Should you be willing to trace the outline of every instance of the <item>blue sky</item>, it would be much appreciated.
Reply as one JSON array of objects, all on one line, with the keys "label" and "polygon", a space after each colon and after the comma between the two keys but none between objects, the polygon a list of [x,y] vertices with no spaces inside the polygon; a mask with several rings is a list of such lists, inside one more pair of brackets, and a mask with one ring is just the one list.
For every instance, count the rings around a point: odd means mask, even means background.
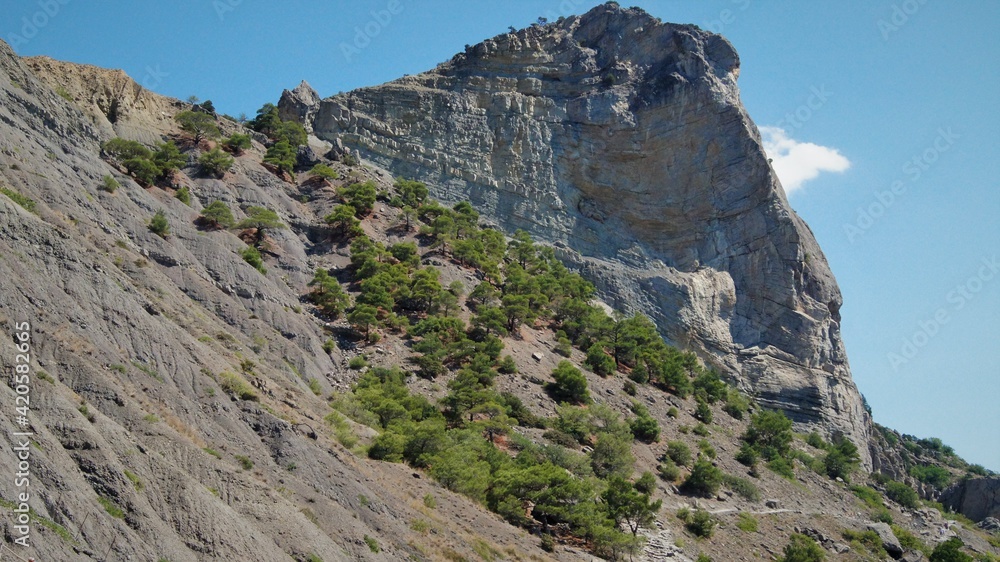
[{"label": "blue sky", "polygon": [[[829,3],[750,0],[678,1],[628,0],[667,21],[696,24],[729,37],[741,55],[740,91],[749,113],[764,133],[793,207],[807,220],[824,250],[844,294],[842,329],[856,382],[873,407],[876,421],[912,435],[940,437],[969,460],[1000,471],[1000,274],[996,260],[1000,251],[1000,157],[1000,112],[994,107],[1000,81],[999,3],[986,1],[946,2],[939,0],[855,0]],[[324,96],[430,69],[470,44],[537,19],[587,11],[594,3],[580,0],[523,0],[511,2],[461,2],[398,0],[307,1],[207,0],[171,2],[169,10],[154,2],[47,0],[5,2],[0,33],[18,52],[123,69],[145,86],[167,95],[211,99],[221,112],[253,115],[256,109],[305,78]]]}]

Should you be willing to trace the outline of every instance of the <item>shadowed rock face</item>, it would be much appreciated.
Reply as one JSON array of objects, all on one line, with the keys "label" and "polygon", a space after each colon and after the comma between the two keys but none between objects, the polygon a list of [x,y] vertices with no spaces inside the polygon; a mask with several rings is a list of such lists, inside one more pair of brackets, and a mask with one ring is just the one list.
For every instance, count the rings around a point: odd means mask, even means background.
[{"label": "shadowed rock face", "polygon": [[509,232],[520,228],[559,248],[563,256],[583,270],[613,305],[652,316],[668,339],[691,348],[756,395],[763,406],[783,408],[796,422],[849,435],[867,455],[870,421],[851,377],[839,331],[841,296],[824,257],[809,229],[791,208],[761,146],[759,133],[740,103],[737,85],[740,58],[724,38],[687,25],[665,24],[642,11],[606,3],[579,17],[498,36],[472,47],[431,71],[311,103],[315,93],[303,85],[283,97],[282,114],[303,116],[316,135],[342,144],[395,174],[427,181],[435,197],[449,201],[467,200]]}]

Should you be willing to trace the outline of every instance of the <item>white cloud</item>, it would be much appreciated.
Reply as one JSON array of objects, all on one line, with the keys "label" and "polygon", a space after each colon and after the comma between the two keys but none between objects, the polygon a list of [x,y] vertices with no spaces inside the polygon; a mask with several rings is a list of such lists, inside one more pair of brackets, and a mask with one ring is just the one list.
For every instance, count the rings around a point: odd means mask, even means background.
[{"label": "white cloud", "polygon": [[760,130],[765,151],[772,160],[772,165],[785,190],[789,194],[801,188],[804,183],[815,178],[822,172],[842,172],[848,169],[852,163],[836,149],[806,142],[800,142],[789,137],[788,132],[779,127],[763,126]]}]

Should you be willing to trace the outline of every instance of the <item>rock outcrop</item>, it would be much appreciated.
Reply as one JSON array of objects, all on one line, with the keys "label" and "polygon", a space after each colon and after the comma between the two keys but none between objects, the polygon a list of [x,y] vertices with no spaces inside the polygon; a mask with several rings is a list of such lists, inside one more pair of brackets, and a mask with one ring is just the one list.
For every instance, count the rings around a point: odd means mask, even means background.
[{"label": "rock outcrop", "polygon": [[[138,83],[121,70],[111,70],[89,65],[83,65],[59,61],[43,56],[22,59],[23,63],[43,82],[77,107],[82,109],[103,137],[121,137],[152,145],[161,141],[157,131],[172,128],[174,115],[188,105],[155,93]],[[159,80],[155,75],[150,75],[149,80]]]},{"label": "rock outcrop", "polygon": [[704,359],[727,373],[766,406],[783,409],[799,424],[848,435],[861,446],[867,467],[870,419],[852,379],[839,331],[841,296],[826,261],[810,230],[791,208],[762,147],[759,132],[740,103],[737,85],[740,58],[725,38],[690,26],[663,23],[642,11],[608,3],[580,16],[501,35],[472,47],[429,72],[313,102],[303,85],[283,97],[282,116],[303,116],[317,136],[361,153],[362,157],[396,174],[428,182],[433,196],[451,202],[466,199],[510,233],[519,228],[556,247],[597,285],[603,297],[617,307],[650,315],[671,341],[696,350]]},{"label": "rock outcrop", "polygon": [[1000,518],[1000,477],[991,477],[989,478],[978,478],[964,479],[954,484],[942,492],[939,497],[940,503],[953,510],[977,522],[983,521],[989,518]]}]

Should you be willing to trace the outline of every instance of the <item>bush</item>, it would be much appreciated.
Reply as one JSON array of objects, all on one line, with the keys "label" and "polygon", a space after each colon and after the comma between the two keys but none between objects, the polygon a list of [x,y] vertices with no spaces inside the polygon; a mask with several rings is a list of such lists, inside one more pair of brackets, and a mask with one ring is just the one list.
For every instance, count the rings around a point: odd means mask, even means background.
[{"label": "bush", "polygon": [[806,439],[806,443],[813,447],[817,449],[821,449],[825,450],[828,445],[819,433],[815,431],[810,432]]},{"label": "bush", "polygon": [[679,477],[681,472],[679,467],[672,460],[668,459],[659,465],[658,472],[661,478],[668,482],[675,483]]},{"label": "bush", "polygon": [[965,553],[961,552],[961,548],[965,545],[959,537],[953,537],[935,547],[930,557],[930,562],[973,562],[973,558]]},{"label": "bush", "polygon": [[295,148],[285,141],[280,141],[268,148],[263,161],[278,168],[279,173],[287,173],[291,174],[296,164],[297,157]]},{"label": "bush", "polygon": [[19,193],[8,188],[0,188],[0,193],[2,193],[26,210],[35,214],[36,208],[36,202],[33,200]]},{"label": "bush", "polygon": [[740,513],[738,517],[737,526],[742,531],[749,533],[758,532],[759,524],[756,518],[751,513]]},{"label": "bush", "polygon": [[105,191],[109,193],[113,193],[120,187],[120,183],[111,175],[105,175],[102,180],[102,184],[99,188],[100,190]]},{"label": "bush", "polygon": [[698,509],[689,516],[685,526],[690,532],[699,537],[704,538],[708,538],[712,536],[717,522],[715,518],[706,510]]},{"label": "bush", "polygon": [[950,483],[952,476],[949,471],[939,466],[931,465],[915,465],[910,468],[909,474],[920,481],[931,485],[940,489],[945,487]]},{"label": "bush", "polygon": [[887,556],[883,546],[883,542],[878,533],[873,530],[859,531],[854,531],[846,528],[843,532],[843,537],[849,541],[854,549],[860,551],[867,551],[874,555],[878,560],[884,560]]},{"label": "bush", "polygon": [[756,449],[759,454],[766,459],[771,460],[780,457],[786,457],[789,453],[793,436],[791,431],[792,423],[783,412],[771,410],[764,410],[752,416],[750,425],[743,436],[743,440]]},{"label": "bush", "polygon": [[256,248],[252,246],[248,246],[241,252],[241,256],[245,261],[256,269],[262,274],[266,274],[267,271],[264,265],[262,256]]},{"label": "bush", "polygon": [[225,141],[225,146],[231,151],[236,154],[240,154],[247,149],[249,149],[252,145],[251,139],[249,135],[235,133]]},{"label": "bush", "polygon": [[795,476],[793,463],[784,457],[777,457],[767,462],[767,467],[774,472],[790,480],[794,480]]},{"label": "bush", "polygon": [[899,541],[902,547],[907,550],[922,552],[926,556],[931,556],[932,550],[918,538],[909,531],[897,525],[891,524],[890,526],[893,533]]},{"label": "bush", "polygon": [[186,185],[177,190],[174,197],[186,205],[190,206],[191,199],[190,190]]},{"label": "bush", "polygon": [[234,158],[217,147],[204,153],[199,157],[198,162],[204,172],[209,175],[219,178],[223,177],[230,169],[234,162]]},{"label": "bush", "polygon": [[825,560],[825,552],[813,539],[805,535],[796,533],[791,535],[789,544],[785,546],[783,553],[784,555],[779,562],[821,562]]},{"label": "bush", "polygon": [[707,402],[699,398],[697,404],[694,417],[705,424],[710,424],[713,420],[712,410]]},{"label": "bush", "polygon": [[130,158],[123,163],[128,172],[140,183],[146,186],[151,186],[160,175],[161,171],[159,167],[149,159],[143,158]]},{"label": "bush", "polygon": [[667,443],[666,456],[676,464],[682,466],[687,466],[691,463],[692,455],[690,448],[684,443],[680,441],[671,441]]},{"label": "bush", "polygon": [[632,433],[635,439],[648,443],[653,443],[659,439],[660,429],[657,420],[651,416],[647,408],[640,403],[634,401],[632,410],[637,415],[629,424]]},{"label": "bush", "polygon": [[222,201],[216,200],[211,203],[202,209],[201,216],[202,221],[207,225],[217,229],[222,228],[228,228],[232,227],[235,221],[232,213],[228,206]]},{"label": "bush", "polygon": [[220,132],[214,118],[208,113],[192,111],[184,111],[177,114],[175,117],[182,130],[189,133],[193,136],[196,143],[205,138],[214,138],[219,136]]},{"label": "bush", "polygon": [[691,493],[707,497],[711,497],[716,495],[725,477],[721,471],[706,460],[698,460],[694,465],[692,471],[682,485],[684,489]]},{"label": "bush", "polygon": [[901,482],[890,481],[885,484],[885,492],[887,497],[904,507],[911,509],[916,509],[919,505],[919,499],[917,493],[909,486]]},{"label": "bush", "polygon": [[603,347],[599,344],[594,344],[588,349],[585,363],[595,374],[604,377],[614,373],[616,367],[614,359],[604,351]]},{"label": "bush", "polygon": [[236,398],[249,401],[259,401],[258,395],[246,380],[239,375],[228,372],[224,372],[219,375],[220,380],[219,383],[223,391]]},{"label": "bush", "polygon": [[162,210],[155,213],[149,224],[149,230],[156,234],[162,238],[167,238],[170,233],[169,223]]},{"label": "bush", "polygon": [[829,448],[823,463],[826,474],[831,478],[840,478],[844,480],[848,480],[852,472],[857,469],[860,461],[857,448],[847,437],[839,436]]},{"label": "bush", "polygon": [[729,389],[723,409],[728,414],[735,419],[742,420],[748,411],[750,406],[749,400],[741,393],[734,389]]},{"label": "bush", "polygon": [[673,419],[677,419],[679,415],[679,410],[675,407],[670,407],[667,412],[667,416]]},{"label": "bush", "polygon": [[355,370],[359,370],[369,365],[366,359],[363,355],[357,355],[350,360],[348,365],[350,369]]},{"label": "bush", "polygon": [[322,178],[331,180],[339,178],[339,174],[334,169],[327,165],[321,163],[315,165],[310,171],[311,175]]},{"label": "bush", "polygon": [[758,501],[762,498],[760,492],[757,486],[745,478],[725,474],[723,478],[723,482],[726,487],[744,499],[750,501]]},{"label": "bush", "polygon": [[876,490],[867,486],[859,486],[851,486],[850,490],[870,508],[875,509],[882,508],[883,506],[882,495]]},{"label": "bush", "polygon": [[559,402],[563,401],[580,404],[585,404],[590,402],[586,378],[577,368],[567,361],[563,360],[557,366],[552,375],[556,382],[550,384],[548,390],[555,400]]}]

